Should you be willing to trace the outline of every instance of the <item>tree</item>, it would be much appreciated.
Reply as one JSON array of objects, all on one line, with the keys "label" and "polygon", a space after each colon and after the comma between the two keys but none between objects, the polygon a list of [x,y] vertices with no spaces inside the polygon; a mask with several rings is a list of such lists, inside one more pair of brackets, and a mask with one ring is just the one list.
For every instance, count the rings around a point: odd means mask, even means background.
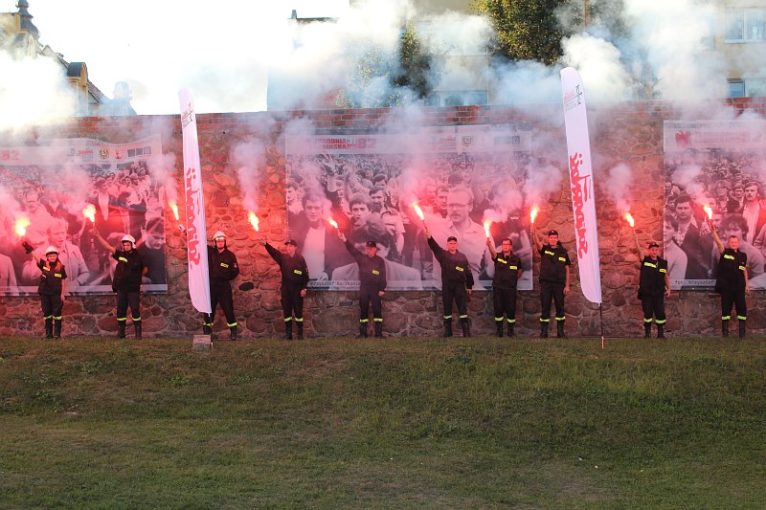
[{"label": "tree", "polygon": [[557,11],[561,6],[568,3],[567,0],[475,0],[474,7],[478,12],[488,15],[496,32],[494,53],[502,55],[511,60],[534,60],[549,64],[556,62],[562,54],[561,39],[566,35],[559,22]]},{"label": "tree", "polygon": [[399,72],[392,76],[392,84],[397,87],[408,87],[419,99],[425,99],[430,93],[429,76],[431,65],[431,57],[423,48],[415,30],[411,23],[407,23],[402,30],[399,47],[399,61],[400,67]]}]

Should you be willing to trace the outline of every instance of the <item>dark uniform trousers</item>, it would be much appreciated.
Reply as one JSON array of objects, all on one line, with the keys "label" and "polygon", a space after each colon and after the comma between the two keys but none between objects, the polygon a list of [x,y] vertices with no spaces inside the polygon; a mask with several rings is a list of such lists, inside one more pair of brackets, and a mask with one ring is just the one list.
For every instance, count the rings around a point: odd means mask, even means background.
[{"label": "dark uniform trousers", "polygon": [[731,290],[727,289],[721,291],[722,322],[731,320],[731,313],[733,304],[736,308],[737,316],[738,321],[745,321],[747,318],[747,307],[745,294],[744,290]]},{"label": "dark uniform trousers", "polygon": [[127,310],[130,306],[132,320],[135,323],[141,321],[140,310],[140,291],[133,291],[118,289],[117,292],[117,321],[125,323],[127,320]]},{"label": "dark uniform trousers", "polygon": [[516,289],[499,288],[495,287],[493,290],[493,300],[495,317],[495,321],[499,323],[502,322],[504,313],[509,324],[515,324],[516,305],[517,295]]},{"label": "dark uniform trousers", "polygon": [[219,304],[224,313],[227,320],[227,326],[230,328],[238,326],[236,320],[234,313],[232,289],[229,281],[211,280],[211,314],[205,314],[206,326],[212,327],[217,307]]},{"label": "dark uniform trousers", "polygon": [[303,287],[287,285],[283,284],[281,290],[281,301],[283,312],[284,320],[286,323],[291,322],[294,314],[296,323],[303,323],[303,311],[304,299],[300,294]]},{"label": "dark uniform trousers", "polygon": [[368,286],[362,285],[359,292],[360,304],[360,324],[367,324],[369,321],[369,312],[370,304],[372,305],[373,319],[375,323],[383,323],[382,312],[382,299],[378,294],[378,290],[377,286]]},{"label": "dark uniform trousers", "polygon": [[452,320],[452,305],[454,301],[458,309],[459,314],[459,318],[464,320],[468,318],[467,306],[468,304],[468,296],[465,284],[465,281],[452,282],[444,280],[442,292],[444,315],[445,320]]},{"label": "dark uniform trousers", "polygon": [[556,322],[562,322],[565,320],[564,299],[564,283],[557,283],[545,281],[540,281],[541,291],[541,315],[540,322],[546,324],[550,322],[550,313],[552,301],[555,302],[556,316]]},{"label": "dark uniform trousers", "polygon": [[651,324],[653,319],[658,326],[662,326],[666,323],[665,306],[665,295],[662,293],[655,295],[645,295],[643,292],[641,296],[641,301],[644,318],[644,324]]},{"label": "dark uniform trousers", "polygon": [[63,306],[63,302],[60,294],[51,295],[47,294],[40,294],[42,312],[45,319],[61,320]]}]

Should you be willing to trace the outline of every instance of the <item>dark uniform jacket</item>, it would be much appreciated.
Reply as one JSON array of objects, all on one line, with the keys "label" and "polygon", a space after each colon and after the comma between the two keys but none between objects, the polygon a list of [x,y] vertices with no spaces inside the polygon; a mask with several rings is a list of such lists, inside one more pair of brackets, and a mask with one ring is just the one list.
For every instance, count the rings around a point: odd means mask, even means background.
[{"label": "dark uniform jacket", "polygon": [[42,259],[38,261],[37,265],[42,272],[38,288],[38,294],[45,295],[60,295],[62,291],[62,282],[67,276],[64,265],[58,260],[54,266],[50,266],[46,260]]},{"label": "dark uniform jacket", "polygon": [[541,261],[539,281],[560,284],[566,284],[566,266],[570,266],[571,264],[567,251],[560,243],[553,247],[545,243],[540,251]]},{"label": "dark uniform jacket", "polygon": [[473,276],[467,259],[465,255],[458,251],[453,254],[441,248],[437,242],[430,236],[428,243],[441,267],[442,286],[446,286],[447,284],[464,283],[467,289],[471,289],[474,284]]},{"label": "dark uniform jacket", "polygon": [[209,271],[211,284],[219,284],[227,283],[237,277],[239,273],[239,269],[236,257],[233,253],[226,248],[221,252],[214,246],[208,246],[208,253]]},{"label": "dark uniform jacket", "polygon": [[493,280],[493,287],[501,289],[516,289],[517,285],[519,272],[521,269],[521,259],[516,255],[512,253],[506,257],[502,252],[498,252],[493,259],[495,270]]},{"label": "dark uniform jacket", "polygon": [[668,269],[668,262],[660,256],[655,260],[648,256],[645,256],[641,263],[640,273],[639,290],[638,297],[649,296],[659,296],[665,293],[665,279]]},{"label": "dark uniform jacket", "polygon": [[384,259],[377,255],[371,257],[358,251],[350,241],[346,241],[345,246],[358,265],[359,269],[360,288],[374,289],[378,291],[384,291],[387,285],[386,272],[386,267]]},{"label": "dark uniform jacket", "polygon": [[280,267],[282,278],[282,286],[288,288],[301,290],[306,288],[309,280],[309,275],[307,266],[304,258],[296,253],[293,257],[281,252],[266,242],[265,247],[270,256],[275,260]]},{"label": "dark uniform jacket", "polygon": [[730,248],[726,248],[719,259],[718,272],[715,289],[718,292],[745,291],[745,272],[747,265],[747,254],[738,250],[736,251]]},{"label": "dark uniform jacket", "polygon": [[112,256],[117,262],[112,287],[114,291],[120,291],[135,292],[140,291],[140,287],[143,275],[144,265],[142,258],[137,250],[134,249],[130,251],[116,250]]}]

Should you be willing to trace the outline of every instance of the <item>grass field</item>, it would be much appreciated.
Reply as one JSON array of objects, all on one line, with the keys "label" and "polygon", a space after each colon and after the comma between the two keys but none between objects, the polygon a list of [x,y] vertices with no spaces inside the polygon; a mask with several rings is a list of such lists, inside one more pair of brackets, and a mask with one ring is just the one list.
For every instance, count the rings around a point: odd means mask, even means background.
[{"label": "grass field", "polygon": [[190,340],[122,340],[86,338],[49,342],[34,339],[0,338],[0,508],[612,508],[764,508],[766,504],[766,343],[762,340],[673,339],[669,341],[613,340],[601,351],[598,340],[419,339],[220,342],[207,354],[192,353]]}]

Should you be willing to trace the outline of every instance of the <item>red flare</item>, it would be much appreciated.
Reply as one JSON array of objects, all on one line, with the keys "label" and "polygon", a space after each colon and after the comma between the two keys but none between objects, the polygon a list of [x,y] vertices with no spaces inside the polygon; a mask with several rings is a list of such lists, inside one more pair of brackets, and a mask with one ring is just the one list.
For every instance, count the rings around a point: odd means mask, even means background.
[{"label": "red flare", "polygon": [[83,210],[83,216],[89,220],[92,222],[90,223],[95,223],[95,219],[96,209],[94,205],[92,204],[88,204]]},{"label": "red flare", "polygon": [[421,221],[425,221],[425,217],[423,212],[421,208],[417,202],[413,202],[411,205],[417,215]]},{"label": "red flare", "polygon": [[259,230],[259,219],[256,214],[252,211],[249,211],[248,216],[248,220],[251,225],[257,233]]}]

